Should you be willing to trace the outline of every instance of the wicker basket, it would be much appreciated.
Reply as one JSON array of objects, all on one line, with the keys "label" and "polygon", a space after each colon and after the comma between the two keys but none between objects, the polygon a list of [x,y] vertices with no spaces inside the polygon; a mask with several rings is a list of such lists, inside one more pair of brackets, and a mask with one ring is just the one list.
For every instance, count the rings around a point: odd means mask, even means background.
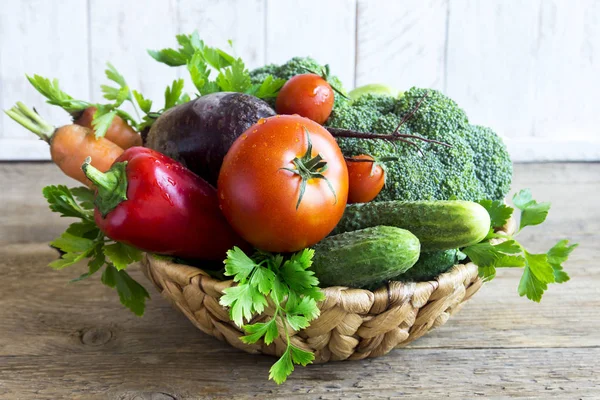
[{"label": "wicker basket", "polygon": [[[456,265],[433,281],[413,283],[392,282],[374,291],[341,287],[330,287],[323,289],[326,299],[318,304],[322,314],[307,328],[297,332],[291,331],[293,345],[315,352],[315,362],[359,359],[382,356],[397,347],[401,347],[422,336],[432,329],[440,326],[482,287],[483,282],[478,276],[478,267],[472,263]],[[188,317],[191,322],[202,331],[249,353],[260,353],[280,356],[286,348],[280,337],[268,346],[261,342],[250,345],[244,343],[238,338],[244,333],[230,320],[228,310],[218,303],[224,289],[230,287],[234,282],[216,280],[199,268],[174,263],[147,254],[142,261],[143,271],[165,298]],[[264,313],[253,320],[255,322],[270,318],[273,309],[267,308]],[[510,222],[502,229],[508,233],[514,231],[514,223]]]}]

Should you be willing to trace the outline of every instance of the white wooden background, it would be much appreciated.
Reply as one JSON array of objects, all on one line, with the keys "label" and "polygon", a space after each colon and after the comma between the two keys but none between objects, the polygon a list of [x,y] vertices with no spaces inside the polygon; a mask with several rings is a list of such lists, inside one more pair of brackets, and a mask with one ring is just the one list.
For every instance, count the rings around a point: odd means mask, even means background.
[{"label": "white wooden background", "polygon": [[[559,160],[600,160],[600,0],[149,0],[2,0],[0,10],[0,108],[7,109],[18,99],[36,107],[40,113],[56,124],[69,122],[63,110],[46,105],[24,78],[25,73],[59,78],[65,90],[82,99],[99,100],[105,62],[110,61],[126,76],[130,86],[161,100],[165,85],[186,73],[154,62],[144,50],[176,45],[173,35],[197,30],[209,44],[224,45],[231,38],[238,53],[252,67],[271,62],[283,62],[295,55],[310,55],[331,66],[348,88],[374,82],[383,82],[401,89],[416,85],[442,90],[457,101],[467,112],[472,122],[490,126],[505,137],[514,159],[520,161]],[[48,159],[48,147],[3,114],[0,118],[0,160]]]}]

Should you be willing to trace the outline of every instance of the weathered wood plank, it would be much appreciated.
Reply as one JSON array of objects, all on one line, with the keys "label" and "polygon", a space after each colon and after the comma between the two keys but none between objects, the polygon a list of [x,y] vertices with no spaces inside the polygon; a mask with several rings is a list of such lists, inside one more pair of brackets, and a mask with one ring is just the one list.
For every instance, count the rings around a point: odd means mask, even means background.
[{"label": "weathered wood plank", "polygon": [[[45,104],[43,98],[27,81],[25,74],[39,74],[46,77],[59,79],[63,89],[74,96],[86,99],[89,95],[87,2],[75,0],[66,0],[58,7],[51,2],[39,1],[26,1],[5,2],[0,13],[0,110],[10,108],[17,101],[21,101],[30,106],[34,106],[44,118],[59,126],[69,121],[69,115],[57,107]],[[37,140],[36,136],[19,125],[0,111],[0,160],[49,159],[49,151],[46,143]]]},{"label": "weathered wood plank", "polygon": [[282,63],[295,56],[310,56],[324,64],[328,63],[333,71],[342,81],[345,87],[351,88],[354,84],[355,64],[355,42],[356,0],[332,0],[325,2],[317,0],[306,0],[302,1],[288,0],[267,0],[266,19],[266,63]]},{"label": "weathered wood plank", "polygon": [[383,83],[404,91],[415,86],[443,89],[445,84],[444,68],[445,64],[446,24],[448,5],[446,0],[405,0],[401,1],[373,0],[358,0],[356,86],[372,83]]},{"label": "weathered wood plank", "polygon": [[272,360],[265,357],[227,354],[235,357],[235,362],[226,360],[220,353],[197,354],[157,352],[153,354],[133,356],[127,354],[67,355],[59,358],[46,356],[0,357],[0,394],[6,398],[30,399],[34,398],[185,399],[281,398],[316,399],[361,398],[377,399],[390,398],[445,398],[458,399],[488,397],[496,399],[519,398],[567,398],[588,399],[597,398],[600,349],[559,349],[520,349],[440,350],[416,349],[399,352],[378,359],[310,366],[297,369],[285,385],[278,386],[265,380]]},{"label": "weathered wood plank", "polygon": [[135,2],[125,2],[118,0],[90,0],[90,48],[93,49],[91,56],[90,80],[91,96],[94,101],[102,101],[100,85],[108,83],[104,73],[107,62],[111,62],[126,79],[131,89],[136,89],[155,102],[158,110],[164,103],[164,91],[166,86],[179,77],[179,71],[153,60],[147,53],[147,49],[157,49],[176,46],[175,36],[178,32],[177,0],[155,0],[144,2],[143,6]]}]

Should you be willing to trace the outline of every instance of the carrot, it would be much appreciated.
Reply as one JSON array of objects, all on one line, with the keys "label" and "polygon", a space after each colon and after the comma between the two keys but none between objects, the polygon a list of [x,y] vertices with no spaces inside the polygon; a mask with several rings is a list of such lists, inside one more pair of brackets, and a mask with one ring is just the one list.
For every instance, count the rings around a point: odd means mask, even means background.
[{"label": "carrot", "polygon": [[[124,149],[127,149],[134,146],[142,146],[142,137],[128,124],[120,116],[116,115],[113,120],[104,137]],[[74,123],[93,130],[92,122],[94,114],[96,111],[96,107],[90,106],[84,110],[78,118],[74,119]]]},{"label": "carrot", "polygon": [[92,130],[76,124],[68,125],[56,128],[42,119],[37,113],[18,101],[15,106],[9,110],[5,111],[8,116],[37,135],[50,145],[50,151],[52,160],[66,175],[88,186],[92,185],[83,172],[81,166],[87,157],[91,157],[93,161],[93,166],[101,171],[106,172],[117,158],[125,151],[114,143],[104,138],[96,138]]}]

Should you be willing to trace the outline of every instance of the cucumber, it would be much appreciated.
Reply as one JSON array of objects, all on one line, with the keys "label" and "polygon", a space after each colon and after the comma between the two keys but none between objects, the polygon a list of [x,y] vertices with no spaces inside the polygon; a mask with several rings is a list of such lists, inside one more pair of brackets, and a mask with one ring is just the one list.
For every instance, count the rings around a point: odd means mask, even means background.
[{"label": "cucumber", "polygon": [[458,251],[457,249],[422,253],[414,266],[404,273],[390,280],[420,282],[433,280],[439,275],[447,271],[452,267],[459,262]]},{"label": "cucumber", "polygon": [[490,227],[490,218],[488,212],[479,204],[467,201],[450,200],[448,201],[420,201],[406,202],[396,201],[374,202],[348,205],[342,218],[332,234],[337,234],[380,225],[392,226],[409,230],[420,239],[422,252],[445,250],[459,248],[480,242],[488,234]]},{"label": "cucumber", "polygon": [[336,286],[361,287],[397,276],[412,267],[418,261],[420,250],[420,244],[418,238],[409,231],[395,227],[383,226],[378,226],[365,229],[344,233],[326,238],[314,246],[315,252],[312,267],[321,287]]}]

